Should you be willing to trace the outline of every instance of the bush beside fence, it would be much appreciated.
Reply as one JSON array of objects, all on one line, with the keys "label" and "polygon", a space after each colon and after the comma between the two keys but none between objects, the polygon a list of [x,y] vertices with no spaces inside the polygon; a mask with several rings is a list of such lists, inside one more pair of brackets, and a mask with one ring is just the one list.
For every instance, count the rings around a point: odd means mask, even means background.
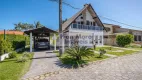
[{"label": "bush beside fence", "polygon": [[18,49],[19,48],[26,47],[24,46],[29,45],[29,37],[28,36],[20,35],[7,34],[6,37],[5,41],[4,39],[4,35],[2,35],[4,34],[0,35],[0,43],[1,41],[0,46],[0,55],[4,54],[4,49],[6,53],[7,52],[8,52],[13,49],[14,50]]}]

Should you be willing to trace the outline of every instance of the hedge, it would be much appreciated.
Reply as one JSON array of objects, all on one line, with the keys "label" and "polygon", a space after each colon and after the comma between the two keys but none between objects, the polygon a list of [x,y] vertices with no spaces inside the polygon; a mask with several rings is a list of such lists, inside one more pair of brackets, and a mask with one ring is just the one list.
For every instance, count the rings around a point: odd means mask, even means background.
[{"label": "hedge", "polygon": [[117,44],[122,47],[123,47],[133,42],[134,38],[134,36],[130,34],[125,34],[121,35],[117,35],[116,40]]},{"label": "hedge", "polygon": [[[21,48],[27,45],[29,45],[29,37],[27,36],[21,35],[7,34],[6,37],[6,41],[11,43],[13,49],[16,50],[16,49]],[[0,40],[4,38],[4,37],[3,33],[1,36],[0,34]]]},{"label": "hedge", "polygon": [[6,40],[2,39],[0,41],[0,55],[4,54],[5,53],[10,52],[12,50],[12,46],[10,42]]}]

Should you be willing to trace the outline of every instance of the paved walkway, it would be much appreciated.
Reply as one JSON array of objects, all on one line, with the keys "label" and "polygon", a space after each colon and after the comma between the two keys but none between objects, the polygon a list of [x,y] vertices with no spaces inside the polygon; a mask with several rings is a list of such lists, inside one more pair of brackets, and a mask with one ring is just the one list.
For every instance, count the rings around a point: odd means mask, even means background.
[{"label": "paved walkway", "polygon": [[23,79],[28,78],[34,77],[40,75],[51,72],[53,72],[61,70],[63,66],[62,65],[55,53],[52,53],[52,51],[42,51],[38,52],[35,52],[34,55],[32,63],[30,69],[23,77]]},{"label": "paved walkway", "polygon": [[112,59],[109,59],[101,62],[97,62],[88,66],[84,68],[68,70],[65,70],[58,73],[58,74],[46,77],[44,80],[142,80],[142,51],[141,53],[125,56]]}]

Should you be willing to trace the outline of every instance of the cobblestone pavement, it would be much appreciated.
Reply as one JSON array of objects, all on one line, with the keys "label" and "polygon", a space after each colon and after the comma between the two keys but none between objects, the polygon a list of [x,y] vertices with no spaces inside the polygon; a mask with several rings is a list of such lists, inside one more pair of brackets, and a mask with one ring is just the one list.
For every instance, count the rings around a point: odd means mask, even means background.
[{"label": "cobblestone pavement", "polygon": [[36,77],[40,75],[53,72],[61,70],[63,66],[62,65],[60,61],[54,52],[53,54],[52,51],[41,51],[39,52],[34,52],[34,55],[32,63],[30,69],[22,78],[23,79],[34,77],[36,76]]},{"label": "cobblestone pavement", "polygon": [[58,73],[58,74],[46,77],[44,80],[142,80],[142,52],[141,52],[137,54],[129,55],[125,56],[112,59],[109,59],[101,62],[97,62],[89,65],[84,68],[77,69],[65,70]]}]

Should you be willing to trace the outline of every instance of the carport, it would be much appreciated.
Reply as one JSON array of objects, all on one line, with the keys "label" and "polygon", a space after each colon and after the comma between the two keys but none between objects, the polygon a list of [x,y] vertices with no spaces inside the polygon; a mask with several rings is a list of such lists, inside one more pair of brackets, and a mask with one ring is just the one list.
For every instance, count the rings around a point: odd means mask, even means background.
[{"label": "carport", "polygon": [[[30,35],[30,52],[32,52],[33,45],[35,50],[36,46],[36,42],[39,38],[43,37],[48,38],[49,42],[50,45],[50,34],[54,34],[53,40],[56,41],[56,35],[55,35],[57,32],[53,30],[46,27],[40,27],[42,28],[31,29],[33,30],[24,31],[25,34]],[[56,50],[56,43],[54,43],[54,50]]]}]

